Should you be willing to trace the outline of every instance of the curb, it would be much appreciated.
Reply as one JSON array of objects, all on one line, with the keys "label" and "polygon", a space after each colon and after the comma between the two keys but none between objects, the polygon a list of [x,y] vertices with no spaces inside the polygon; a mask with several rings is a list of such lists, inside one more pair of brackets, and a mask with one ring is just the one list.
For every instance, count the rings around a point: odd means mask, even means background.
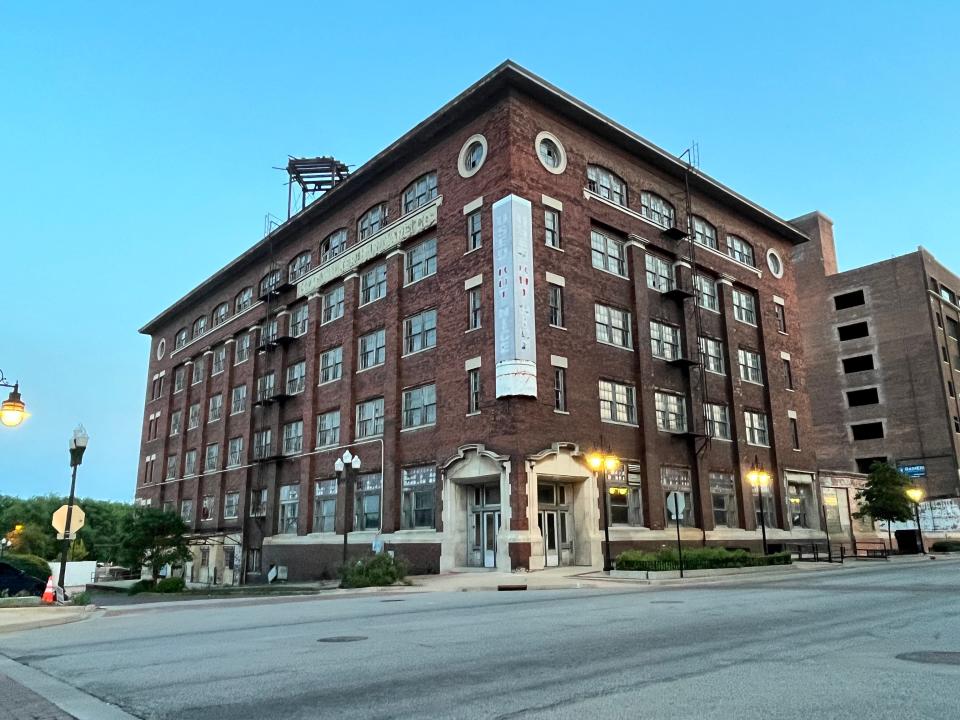
[{"label": "curb", "polygon": [[[26,619],[20,622],[0,623],[0,634],[19,632],[72,623],[89,619],[100,614],[98,606],[88,605],[78,609],[77,613],[71,614],[63,613],[58,616],[44,618]],[[39,608],[29,608],[34,611]]]}]

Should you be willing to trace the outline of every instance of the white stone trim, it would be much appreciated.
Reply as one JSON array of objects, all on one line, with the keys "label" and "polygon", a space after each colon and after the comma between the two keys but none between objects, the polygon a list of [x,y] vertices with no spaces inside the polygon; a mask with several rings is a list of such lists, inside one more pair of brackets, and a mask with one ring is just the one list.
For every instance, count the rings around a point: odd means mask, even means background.
[{"label": "white stone trim", "polygon": [[476,356],[478,357],[471,358],[465,361],[464,366],[465,371],[471,371],[469,370],[479,369],[481,366],[481,356]]},{"label": "white stone trim", "polygon": [[782,297],[774,295],[772,299],[774,303],[783,306],[785,306],[785,301]]},{"label": "white stone trim", "polygon": [[469,290],[475,287],[482,285],[483,276],[482,273],[474,276],[464,281],[464,290]]},{"label": "white stone trim", "polygon": [[565,287],[565,278],[548,271],[545,274],[545,278],[548,283],[562,287]]},{"label": "white stone trim", "polygon": [[[488,144],[486,138],[481,134],[474,134],[467,139],[462,146],[458,156],[457,167],[460,176],[464,178],[469,178],[478,173],[483,166],[488,156]],[[480,161],[477,167],[471,169],[466,167],[465,163],[467,151],[473,144],[478,142],[482,148],[482,153]]]},{"label": "white stone trim", "polygon": [[787,413],[788,418],[794,419],[796,420],[798,416],[797,417],[797,412],[794,410],[788,410]]},{"label": "white stone trim", "polygon": [[784,360],[791,360],[791,355],[789,352],[781,351],[780,354],[780,358]]},{"label": "white stone trim", "polygon": [[554,355],[551,355],[550,358],[551,366],[556,367],[564,368],[568,368],[568,360],[566,357]]},{"label": "white stone trim", "polygon": [[[533,144],[534,152],[538,160],[545,169],[549,172],[556,175],[562,174],[565,170],[567,166],[567,155],[564,147],[560,140],[553,134],[547,131],[540,131],[537,135]],[[542,140],[546,139],[551,140],[556,146],[560,153],[560,164],[555,168],[548,167],[543,161],[539,153],[539,147]]]},{"label": "white stone trim", "polygon": [[544,194],[542,194],[541,199],[543,205],[551,208],[561,212],[563,211],[563,204],[562,202]]},{"label": "white stone trim", "polygon": [[482,207],[483,203],[483,196],[481,196],[466,204],[463,208],[463,215],[465,216]]}]

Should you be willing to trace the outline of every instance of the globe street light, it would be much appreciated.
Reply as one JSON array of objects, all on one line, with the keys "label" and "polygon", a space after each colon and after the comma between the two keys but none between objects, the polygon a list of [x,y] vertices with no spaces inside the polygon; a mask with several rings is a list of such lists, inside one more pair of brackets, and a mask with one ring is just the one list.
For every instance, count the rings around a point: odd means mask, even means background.
[{"label": "globe street light", "polygon": [[4,550],[12,544],[10,540],[5,537],[0,538],[0,558],[2,558]]},{"label": "globe street light", "polygon": [[747,479],[751,486],[757,490],[757,501],[759,506],[763,551],[764,555],[768,554],[766,533],[765,528],[764,506],[762,494],[763,490],[767,488],[771,480],[771,475],[760,464],[756,455],[754,462],[747,474]]},{"label": "globe street light", "polygon": [[346,567],[347,561],[348,539],[348,533],[352,528],[352,523],[350,490],[351,484],[350,480],[352,475],[360,470],[361,464],[359,456],[352,454],[349,450],[345,450],[342,456],[335,461],[334,467],[338,481],[338,485],[342,483],[344,487],[343,495],[344,501],[343,524],[343,550],[342,565]]},{"label": "globe street light", "polygon": [[64,534],[62,545],[58,587],[65,598],[65,587],[64,589],[66,567],[70,544],[72,540],[72,516],[75,497],[75,486],[78,466],[82,463],[82,458],[89,441],[89,437],[82,424],[78,424],[69,442],[70,460],[70,465],[72,469],[72,475],[70,493],[68,502]]},{"label": "globe street light", "polygon": [[598,476],[602,484],[601,498],[603,496],[603,514],[605,545],[604,550],[604,571],[609,573],[612,568],[610,553],[609,524],[609,514],[607,493],[611,492],[607,487],[607,474],[618,470],[620,466],[620,459],[616,456],[608,453],[598,452],[592,452],[587,457],[587,462],[589,466]]},{"label": "globe street light", "polygon": [[913,502],[915,510],[915,517],[921,553],[926,555],[923,540],[919,512],[919,504],[924,498],[925,493],[923,489],[919,487],[910,487],[905,490],[906,496]]},{"label": "globe street light", "polygon": [[12,388],[7,399],[0,403],[0,423],[7,427],[15,427],[21,424],[30,415],[26,411],[26,407],[19,392],[19,386],[18,381],[11,385],[7,382],[2,370],[0,370],[0,386],[5,387]]}]

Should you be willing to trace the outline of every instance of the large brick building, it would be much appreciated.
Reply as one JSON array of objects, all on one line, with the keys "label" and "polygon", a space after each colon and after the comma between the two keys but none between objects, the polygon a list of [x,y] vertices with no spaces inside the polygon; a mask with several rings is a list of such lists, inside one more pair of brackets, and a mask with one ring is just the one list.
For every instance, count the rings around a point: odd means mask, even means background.
[{"label": "large brick building", "polygon": [[[792,251],[808,237],[791,225],[509,61],[497,68],[147,324],[151,348],[137,501],[180,510],[197,539],[193,578],[256,582],[274,565],[292,579],[329,576],[339,564],[346,522],[351,553],[366,551],[376,539],[424,573],[468,565],[534,569],[557,564],[598,564],[606,499],[612,549],[671,544],[677,535],[664,500],[672,490],[683,494],[682,535],[687,542],[758,548],[755,494],[744,477],[757,461],[775,478],[764,502],[771,543],[820,536],[819,499]],[[585,453],[598,448],[618,455],[623,465],[607,478],[608,494],[585,462]],[[355,483],[337,483],[333,465],[346,449],[361,459]]]},{"label": "large brick building", "polygon": [[922,248],[898,257],[842,272],[838,271],[831,220],[817,212],[792,221],[807,233],[812,241],[796,247],[794,263],[801,287],[801,304],[805,308],[803,334],[810,376],[818,379],[809,388],[814,411],[816,440],[821,467],[866,472],[875,461],[892,463],[913,477],[932,498],[960,495],[960,400],[957,396],[960,368],[960,308],[957,297],[960,280]]}]

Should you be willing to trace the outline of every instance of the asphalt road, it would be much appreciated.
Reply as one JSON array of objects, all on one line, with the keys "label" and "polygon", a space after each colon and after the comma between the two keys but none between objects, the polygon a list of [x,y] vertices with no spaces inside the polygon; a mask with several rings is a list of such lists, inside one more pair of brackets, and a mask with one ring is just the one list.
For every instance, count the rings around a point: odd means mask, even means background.
[{"label": "asphalt road", "polygon": [[[960,718],[960,562],[935,561],[810,573],[775,582],[750,581],[697,587],[519,592],[429,593],[343,599],[294,598],[239,605],[185,603],[174,608],[123,608],[93,620],[0,637],[0,652],[143,718],[196,719],[439,718],[737,718],[871,719]],[[897,658],[903,653],[958,653],[918,658],[936,663]]]}]

